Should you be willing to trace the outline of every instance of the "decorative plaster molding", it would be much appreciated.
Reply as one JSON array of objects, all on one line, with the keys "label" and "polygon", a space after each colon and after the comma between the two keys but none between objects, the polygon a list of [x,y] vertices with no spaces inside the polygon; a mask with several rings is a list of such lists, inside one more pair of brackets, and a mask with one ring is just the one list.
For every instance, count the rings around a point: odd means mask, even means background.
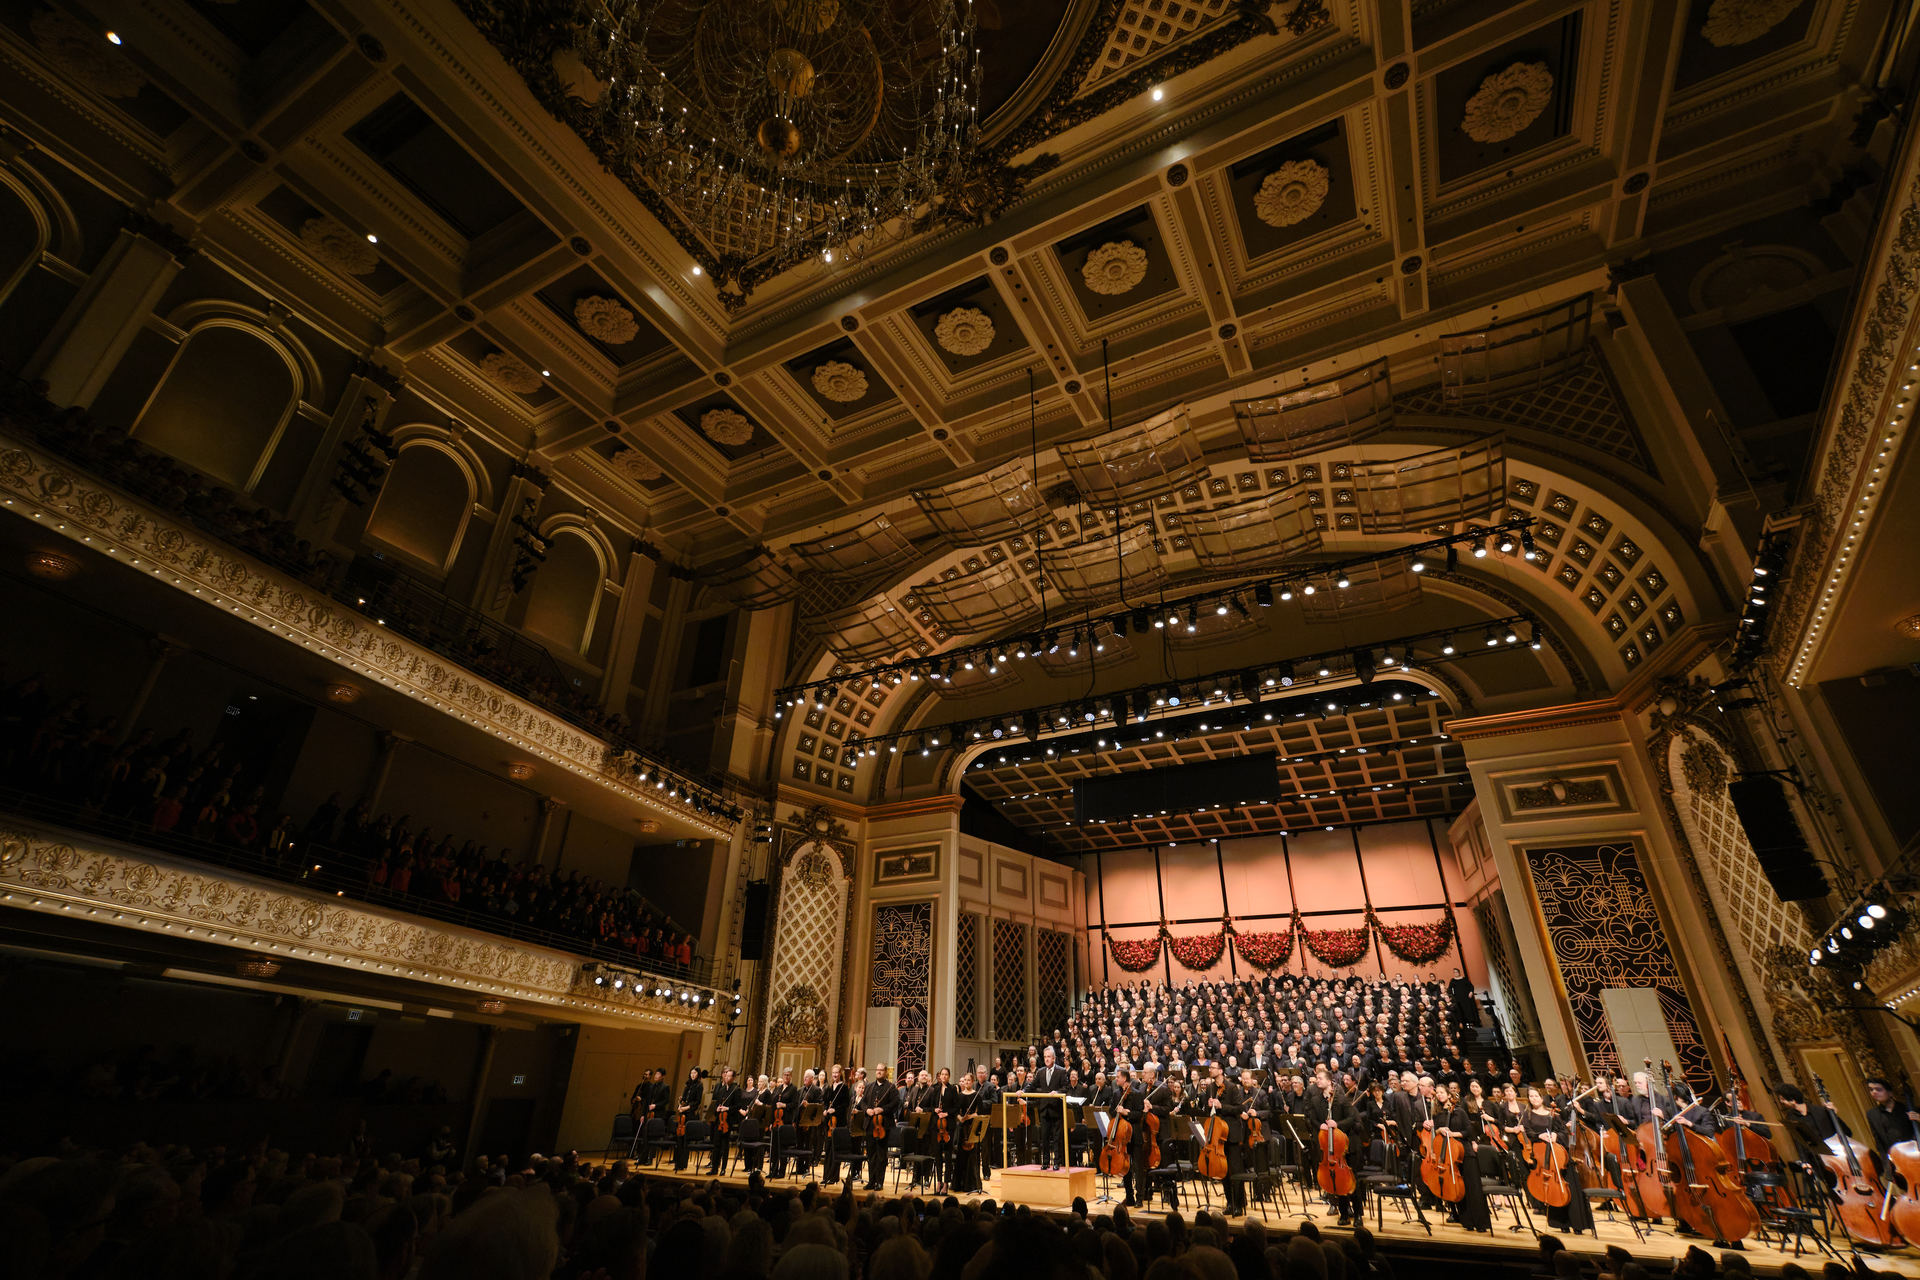
[{"label": "decorative plaster molding", "polygon": [[622,775],[606,743],[337,603],[320,592],[119,494],[0,427],[0,502],[47,530],[148,573],[159,581],[357,672],[423,704],[453,716],[512,745],[609,788],[649,813],[668,814],[722,839],[731,837],[732,829],[657,799],[654,790]]}]

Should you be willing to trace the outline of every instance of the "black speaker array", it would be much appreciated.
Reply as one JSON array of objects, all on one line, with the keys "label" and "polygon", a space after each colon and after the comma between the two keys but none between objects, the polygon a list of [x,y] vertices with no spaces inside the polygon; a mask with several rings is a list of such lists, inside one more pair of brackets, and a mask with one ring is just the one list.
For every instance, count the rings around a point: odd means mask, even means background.
[{"label": "black speaker array", "polygon": [[1783,901],[1794,902],[1825,898],[1830,892],[1829,883],[1803,836],[1785,792],[1783,780],[1775,776],[1751,776],[1735,779],[1729,786],[1730,798],[1762,869],[1774,891]]},{"label": "black speaker array", "polygon": [[741,949],[741,959],[757,961],[763,959],[769,903],[769,883],[765,880],[748,881],[744,898]]}]

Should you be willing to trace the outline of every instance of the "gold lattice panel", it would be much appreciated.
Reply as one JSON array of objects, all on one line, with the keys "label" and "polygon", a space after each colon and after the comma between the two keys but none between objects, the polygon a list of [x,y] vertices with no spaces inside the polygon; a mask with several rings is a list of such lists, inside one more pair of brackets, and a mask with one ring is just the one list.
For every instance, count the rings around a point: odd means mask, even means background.
[{"label": "gold lattice panel", "polygon": [[1045,1035],[1064,1028],[1069,1004],[1069,948],[1067,934],[1048,930],[1038,930],[1035,939],[1035,980],[1038,1009],[1039,1032]]},{"label": "gold lattice panel", "polygon": [[1717,759],[1718,768],[1707,768],[1697,778],[1675,777],[1677,808],[1683,828],[1705,872],[1720,889],[1723,923],[1738,940],[1757,969],[1771,948],[1785,945],[1798,954],[1812,945],[1803,916],[1779,898],[1765,876],[1731,800],[1726,783],[1731,767],[1717,746],[1691,738],[1682,749],[1689,754],[1711,753],[1706,759]]},{"label": "gold lattice panel", "polygon": [[1235,6],[1231,0],[1125,0],[1101,55],[1083,83],[1084,91],[1206,28],[1231,13]]},{"label": "gold lattice panel", "polygon": [[768,994],[770,1007],[779,1004],[795,986],[810,986],[826,1009],[829,1028],[834,1025],[837,1012],[847,882],[842,878],[838,855],[824,846],[811,845],[801,848],[783,870],[775,921],[775,934]]},{"label": "gold lattice panel", "polygon": [[1025,971],[1027,926],[1019,922],[997,919],[992,922],[991,946],[993,1007],[992,1013],[993,1035],[998,1040],[1025,1040],[1028,1036]]},{"label": "gold lattice panel", "polygon": [[955,954],[955,1036],[963,1040],[976,1039],[979,1033],[978,965],[979,954],[980,917],[971,913],[959,912]]},{"label": "gold lattice panel", "polygon": [[1525,990],[1517,964],[1506,945],[1506,931],[1503,927],[1504,895],[1498,891],[1474,905],[1473,912],[1479,927],[1485,955],[1490,968],[1499,979],[1494,992],[1497,1015],[1510,1045],[1517,1048],[1537,1043],[1540,1038],[1529,1011],[1519,1004],[1516,993]]},{"label": "gold lattice panel", "polygon": [[1635,425],[1620,399],[1598,355],[1592,355],[1542,387],[1515,395],[1463,405],[1444,402],[1439,385],[1417,389],[1395,397],[1395,408],[1401,411],[1442,416],[1465,415],[1478,419],[1546,431],[1588,446],[1650,474],[1656,473]]}]

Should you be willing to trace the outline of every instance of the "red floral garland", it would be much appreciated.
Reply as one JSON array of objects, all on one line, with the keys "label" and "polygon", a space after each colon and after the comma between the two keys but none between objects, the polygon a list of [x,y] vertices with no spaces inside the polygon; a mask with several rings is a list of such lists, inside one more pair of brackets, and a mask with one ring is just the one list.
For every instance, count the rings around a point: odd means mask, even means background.
[{"label": "red floral garland", "polygon": [[1274,932],[1245,932],[1233,928],[1234,946],[1238,958],[1257,970],[1272,971],[1288,965],[1292,957],[1295,945],[1295,931],[1292,927]]},{"label": "red floral garland", "polygon": [[1453,923],[1450,916],[1444,915],[1432,922],[1407,924],[1386,924],[1370,914],[1370,919],[1386,948],[1402,961],[1417,965],[1430,963],[1445,955],[1453,938]]},{"label": "red floral garland", "polygon": [[1181,937],[1168,934],[1167,939],[1172,956],[1187,968],[1196,971],[1206,971],[1218,964],[1225,951],[1225,932],[1212,932]]},{"label": "red floral garland", "polygon": [[1160,959],[1161,933],[1156,932],[1152,937],[1126,940],[1116,939],[1110,934],[1105,935],[1108,948],[1116,963],[1125,971],[1139,973],[1152,968]]},{"label": "red floral garland", "polygon": [[1350,967],[1366,956],[1371,940],[1371,930],[1368,924],[1356,927],[1319,930],[1301,928],[1299,931],[1309,952],[1323,963],[1334,968]]}]

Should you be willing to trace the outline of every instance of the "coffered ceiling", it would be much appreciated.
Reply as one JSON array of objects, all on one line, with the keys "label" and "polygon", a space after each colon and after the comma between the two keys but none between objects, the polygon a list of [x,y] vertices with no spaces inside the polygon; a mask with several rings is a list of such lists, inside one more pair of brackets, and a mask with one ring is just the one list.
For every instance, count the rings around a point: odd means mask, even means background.
[{"label": "coffered ceiling", "polygon": [[[1434,335],[1594,284],[1600,268],[1822,187],[1861,93],[1852,82],[1887,16],[1886,0],[1806,0],[1755,7],[1651,0],[1229,4],[1224,0],[1096,0],[980,8],[997,75],[987,131],[994,198],[889,243],[855,266],[814,262],[724,296],[658,202],[605,170],[556,70],[566,31],[537,0],[147,0],[116,8],[117,50],[91,43],[106,15],[28,2],[11,7],[0,40],[8,127],[118,197],[154,211],[283,304],[391,366],[514,453],[529,451],[691,563],[819,532],[909,492],[1187,400],[1202,425],[1223,419],[1227,400],[1383,353],[1403,388],[1431,375]],[[538,47],[505,38],[539,25]]]}]

